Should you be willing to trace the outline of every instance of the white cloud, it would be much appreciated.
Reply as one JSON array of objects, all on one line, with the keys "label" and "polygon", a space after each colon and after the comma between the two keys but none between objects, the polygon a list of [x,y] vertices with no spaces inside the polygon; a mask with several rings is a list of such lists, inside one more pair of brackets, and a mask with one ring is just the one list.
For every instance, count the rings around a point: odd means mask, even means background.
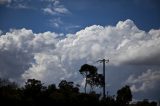
[{"label": "white cloud", "polygon": [[51,14],[53,14],[51,15],[56,14],[52,9],[47,7],[48,8],[44,8],[43,11],[46,13]]},{"label": "white cloud", "polygon": [[[70,12],[65,6],[61,4],[60,0],[47,0],[35,1],[36,4],[32,3],[31,4],[31,0],[0,0],[0,5],[4,5],[9,8],[16,9],[31,9],[38,10],[40,7],[40,11],[41,9],[44,13],[54,15],[65,14],[69,14]],[[40,4],[42,3],[46,4],[44,6],[42,5],[39,6],[39,4]]]},{"label": "white cloud", "polygon": [[61,79],[66,79],[81,83],[82,79],[78,71],[81,65],[85,63],[89,63],[92,64],[99,59],[106,58],[111,59],[109,64],[112,68],[115,65],[119,65],[123,64],[125,66],[126,64],[135,65],[135,64],[142,65],[157,65],[160,60],[159,56],[160,52],[160,30],[151,30],[148,32],[143,31],[138,29],[134,23],[130,19],[125,21],[121,21],[115,26],[106,26],[94,25],[81,30],[74,34],[67,34],[64,38],[59,39],[61,35],[57,34],[53,32],[46,32],[37,34],[32,32],[32,30],[22,29],[17,30],[13,30],[9,32],[4,35],[0,36],[0,69],[1,67],[0,75],[4,77],[9,77],[13,79],[21,78],[23,79],[34,78],[42,80],[42,81],[58,83]]},{"label": "white cloud", "polygon": [[62,24],[63,26],[63,23],[61,19],[62,18],[57,18],[49,20],[49,23],[51,27],[54,27],[59,28]]},{"label": "white cloud", "polygon": [[49,0],[50,4],[46,7],[42,9],[44,13],[53,15],[62,14],[67,14],[71,12],[63,5],[62,6],[59,0]]},{"label": "white cloud", "polygon": [[[30,9],[31,7],[27,6],[26,4],[17,4],[13,6],[10,6],[11,8],[15,8],[15,9]],[[9,6],[9,5],[8,6]]]},{"label": "white cloud", "polygon": [[64,31],[68,31],[66,32],[71,33],[76,32],[74,31],[80,28],[80,26],[79,25],[75,25],[63,22],[63,20],[59,17],[57,18],[53,18],[48,21],[47,25],[52,28],[57,28],[59,30]]},{"label": "white cloud", "polygon": [[7,6],[8,8],[21,9],[31,9],[31,7],[30,7],[25,4],[22,4],[18,3],[16,4],[12,5],[14,4],[8,4]]},{"label": "white cloud", "polygon": [[75,25],[69,24],[71,25],[67,25],[65,28],[66,31],[70,31],[71,32],[75,30],[76,29],[82,27],[79,25]]},{"label": "white cloud", "polygon": [[69,13],[68,9],[63,7],[56,7],[55,9],[54,7],[54,11],[57,13],[61,13],[64,14]]},{"label": "white cloud", "polygon": [[[2,0],[2,4],[3,2],[4,1],[4,5],[5,3],[7,8],[18,9],[32,9],[34,8],[30,6],[29,7],[28,2],[31,2],[27,0],[28,1],[21,0]],[[0,4],[1,4],[1,3],[0,2]]]},{"label": "white cloud", "polygon": [[158,71],[153,71],[155,70],[148,69],[147,71],[142,73],[141,75],[136,77],[132,75],[128,78],[126,82],[127,84],[131,84],[131,90],[134,92],[145,91],[149,89],[153,89],[154,87],[160,83],[160,73],[159,69]]},{"label": "white cloud", "polygon": [[[0,58],[1,58],[0,62],[0,66],[2,69],[0,72],[1,77],[6,77],[11,78],[17,80],[21,79],[21,75],[23,74],[25,70],[27,70],[33,65],[35,60],[34,60],[36,53],[50,52],[51,49],[52,51],[55,47],[55,44],[57,40],[54,38],[59,35],[49,32],[34,34],[31,30],[27,30],[23,28],[23,29],[18,30],[14,30],[14,29],[4,35],[0,36]],[[45,42],[46,41],[48,42]]]},{"label": "white cloud", "polygon": [[54,15],[61,14],[66,14],[70,13],[68,9],[64,7],[46,7],[48,8],[43,8],[43,11],[48,14]]}]

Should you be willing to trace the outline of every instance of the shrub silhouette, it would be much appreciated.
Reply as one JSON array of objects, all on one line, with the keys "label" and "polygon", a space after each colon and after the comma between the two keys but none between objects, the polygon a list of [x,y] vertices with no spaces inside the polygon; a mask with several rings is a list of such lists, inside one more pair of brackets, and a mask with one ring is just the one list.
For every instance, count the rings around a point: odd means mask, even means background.
[{"label": "shrub silhouette", "polygon": [[[47,86],[45,86],[40,80],[32,79],[28,79],[25,84],[24,87],[18,87],[17,84],[8,80],[0,79],[0,97],[1,103],[0,101],[1,106],[5,106],[9,105],[16,106],[44,106],[73,105],[88,105],[107,106],[133,106],[155,106],[158,104],[155,102],[149,102],[148,100],[140,101],[136,103],[132,104],[128,103],[132,100],[132,94],[130,89],[127,85],[123,87],[117,91],[117,97],[113,96],[108,95],[106,98],[101,99],[101,95],[93,91],[87,94],[79,91],[79,84],[78,86],[73,82],[69,82],[65,80],[63,80],[58,84],[57,88],[55,84],[51,84]],[[100,81],[102,85],[103,83],[102,79],[97,79],[99,75],[99,74],[96,73],[92,80],[93,80],[94,84],[98,83],[97,84],[96,86],[100,86]]]},{"label": "shrub silhouette", "polygon": [[117,95],[116,99],[117,103],[121,106],[125,106],[129,104],[130,101],[132,101],[132,94],[129,86],[126,86],[117,91]]}]

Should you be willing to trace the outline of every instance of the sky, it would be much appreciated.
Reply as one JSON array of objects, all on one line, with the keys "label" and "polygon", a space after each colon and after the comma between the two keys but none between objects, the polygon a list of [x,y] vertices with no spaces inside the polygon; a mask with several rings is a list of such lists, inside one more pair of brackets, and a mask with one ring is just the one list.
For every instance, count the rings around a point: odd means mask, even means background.
[{"label": "sky", "polygon": [[[116,95],[116,91],[125,85],[129,85],[133,93],[133,98],[136,100],[148,99],[155,100],[160,100],[160,57],[160,0],[0,0],[0,76],[2,78],[7,78],[13,81],[15,81],[21,84],[28,78],[33,78],[38,79],[45,83],[49,84],[54,83],[58,84],[63,79],[77,83],[83,88],[84,84],[84,79],[78,71],[83,64],[87,63],[96,66],[98,69],[99,73],[102,73],[102,64],[95,62],[98,60],[104,58],[111,60],[106,65],[106,88],[110,95]],[[101,91],[97,88],[96,88],[97,92]]]}]

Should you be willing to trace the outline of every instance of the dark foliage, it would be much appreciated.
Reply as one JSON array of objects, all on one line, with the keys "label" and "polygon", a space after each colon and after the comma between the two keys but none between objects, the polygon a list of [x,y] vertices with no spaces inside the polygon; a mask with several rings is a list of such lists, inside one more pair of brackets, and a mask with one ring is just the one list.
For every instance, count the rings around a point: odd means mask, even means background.
[{"label": "dark foliage", "polygon": [[129,102],[132,101],[132,96],[131,91],[129,86],[126,86],[117,91],[117,95],[116,99],[117,103],[121,106],[125,106],[129,105]]},{"label": "dark foliage", "polygon": [[97,68],[94,66],[87,64],[83,64],[85,65],[82,65],[79,71],[81,75],[82,74],[84,76],[85,80],[85,89],[84,87],[85,91],[86,94],[86,88],[88,83],[90,86],[92,90],[94,88],[92,87],[96,84],[94,84],[94,80],[93,80],[97,73]]},{"label": "dark foliage", "polygon": [[47,85],[49,86],[44,86],[41,82],[41,81],[33,79],[28,79],[24,87],[19,87],[13,82],[7,81],[9,80],[4,80],[0,79],[0,94],[1,106],[5,106],[9,105],[14,106],[50,106],[69,105],[88,105],[107,106],[123,106],[127,105],[134,106],[156,106],[156,102],[149,102],[146,100],[137,102],[136,104],[129,104],[129,103],[132,99],[132,95],[129,86],[126,86],[117,91],[117,95],[116,100],[114,96],[107,96],[106,98],[100,99],[102,95],[98,94],[97,94],[93,91],[88,94],[79,92],[79,86],[75,85],[74,82],[67,82],[66,80],[62,80],[59,84],[57,89],[55,84]]},{"label": "dark foliage", "polygon": [[138,101],[137,103],[130,105],[133,106],[157,106],[157,103],[153,101],[151,102],[150,102],[146,99],[142,100],[144,101]]},{"label": "dark foliage", "polygon": [[[80,85],[76,84],[73,83],[75,82],[69,82],[65,80],[63,80],[59,83],[58,88],[57,88],[55,84],[51,84],[47,86],[43,86],[45,85],[40,81],[35,79],[28,79],[25,84],[24,87],[18,87],[16,83],[10,81],[5,79],[0,79],[0,106],[48,106],[75,105],[84,105],[111,106],[157,106],[156,102],[148,102],[147,100],[141,101],[138,102],[134,104],[130,104],[130,101],[132,101],[132,94],[129,86],[126,86],[122,88],[117,91],[117,96],[118,97],[106,95],[108,96],[105,98],[101,98],[103,97],[92,90],[94,86],[98,87],[102,87],[104,84],[104,77],[102,74],[98,74],[97,72],[97,68],[94,66],[86,64],[84,64],[79,71],[82,75],[86,78],[85,93],[79,92],[79,89]],[[91,87],[92,91],[90,93],[86,93],[86,88],[87,84]]]},{"label": "dark foliage", "polygon": [[86,94],[86,89],[87,85],[90,85],[91,91],[93,91],[93,89],[96,85],[96,87],[100,87],[104,86],[104,76],[102,74],[98,74],[97,69],[96,67],[91,65],[85,64],[83,65],[82,65],[79,71],[81,75],[82,74],[84,76],[85,80],[85,89],[84,87],[85,91]]}]

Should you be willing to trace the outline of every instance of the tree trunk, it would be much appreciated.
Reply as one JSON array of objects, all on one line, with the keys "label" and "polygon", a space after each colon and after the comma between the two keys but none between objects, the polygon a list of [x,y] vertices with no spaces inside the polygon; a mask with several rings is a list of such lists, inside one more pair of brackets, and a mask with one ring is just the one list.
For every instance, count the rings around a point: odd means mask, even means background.
[{"label": "tree trunk", "polygon": [[86,93],[87,81],[87,77],[85,80],[85,93]]}]

